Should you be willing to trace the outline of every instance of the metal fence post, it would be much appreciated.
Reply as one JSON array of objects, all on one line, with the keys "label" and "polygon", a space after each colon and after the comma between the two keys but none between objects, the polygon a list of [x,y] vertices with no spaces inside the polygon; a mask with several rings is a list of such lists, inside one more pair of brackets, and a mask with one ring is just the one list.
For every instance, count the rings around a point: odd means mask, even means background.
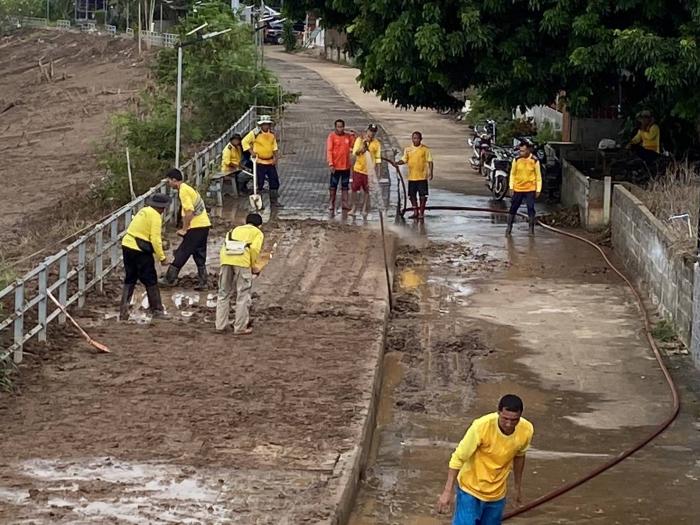
[{"label": "metal fence post", "polygon": [[95,235],[95,263],[94,268],[98,291],[101,295],[104,291],[104,287],[102,274],[103,270],[103,226],[100,226]]},{"label": "metal fence post", "polygon": [[13,358],[16,364],[22,363],[23,355],[24,323],[24,282],[18,279],[16,282],[14,306],[15,306],[15,314],[16,318],[14,322],[14,342],[16,346]]},{"label": "metal fence post", "polygon": [[110,238],[111,248],[110,252],[111,258],[111,267],[113,268],[117,266],[118,260],[118,253],[117,249],[118,247],[117,243],[118,239],[118,217],[115,217],[110,225]]},{"label": "metal fence post", "polygon": [[83,240],[78,247],[78,291],[79,295],[78,302],[78,307],[81,308],[85,305],[85,297],[84,295],[86,287],[86,262],[87,258],[86,253],[86,244]]},{"label": "metal fence post", "polygon": [[40,300],[38,304],[38,322],[41,327],[41,329],[38,334],[38,340],[41,342],[46,342],[46,329],[47,307],[48,296],[47,293],[48,278],[47,271],[47,267],[43,262],[40,266],[41,269],[38,275],[38,288]]},{"label": "metal fence post", "polygon": [[[60,304],[64,306],[67,304],[68,294],[68,283],[67,279],[68,269],[68,254],[64,253],[59,261],[59,297],[58,297]],[[61,313],[58,318],[59,325],[65,324],[66,320],[65,314]]]}]

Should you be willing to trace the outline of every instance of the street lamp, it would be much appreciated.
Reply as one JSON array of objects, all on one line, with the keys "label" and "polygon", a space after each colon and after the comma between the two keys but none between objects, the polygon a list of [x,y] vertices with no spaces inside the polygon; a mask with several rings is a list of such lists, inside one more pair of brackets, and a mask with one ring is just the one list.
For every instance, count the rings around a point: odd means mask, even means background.
[{"label": "street lamp", "polygon": [[184,36],[190,36],[196,33],[198,37],[194,40],[184,42],[180,41],[177,45],[178,53],[177,88],[176,115],[176,134],[175,167],[180,168],[180,144],[181,122],[181,106],[182,84],[182,70],[183,48],[187,46],[193,45],[226,33],[232,30],[230,28],[220,31],[212,32],[202,35],[197,33],[208,25],[207,21],[205,23],[190,31]]}]

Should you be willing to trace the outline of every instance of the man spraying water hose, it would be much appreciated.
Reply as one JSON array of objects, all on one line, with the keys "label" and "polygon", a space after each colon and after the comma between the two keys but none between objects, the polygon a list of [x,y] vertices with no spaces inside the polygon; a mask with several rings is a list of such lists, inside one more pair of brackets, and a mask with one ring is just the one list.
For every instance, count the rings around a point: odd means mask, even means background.
[{"label": "man spraying water hose", "polygon": [[440,513],[448,511],[454,497],[455,484],[458,484],[452,525],[499,525],[502,521],[502,516],[506,501],[507,481],[510,471],[514,469],[516,504],[520,505],[525,456],[534,434],[534,426],[522,416],[524,402],[516,395],[508,394],[501,398],[498,405],[498,411],[481,417],[474,421],[452,455],[449,464],[448,478],[443,492],[438,500],[437,509]]},{"label": "man spraying water hose", "polygon": [[348,214],[354,217],[357,212],[357,193],[363,190],[363,199],[361,208],[363,217],[366,218],[368,214],[369,202],[369,173],[374,174],[377,180],[379,177],[379,171],[381,163],[381,143],[376,137],[378,127],[374,124],[370,124],[362,137],[358,137],[355,141],[353,148],[353,153],[356,157],[355,163],[353,167],[352,194],[352,211]]}]

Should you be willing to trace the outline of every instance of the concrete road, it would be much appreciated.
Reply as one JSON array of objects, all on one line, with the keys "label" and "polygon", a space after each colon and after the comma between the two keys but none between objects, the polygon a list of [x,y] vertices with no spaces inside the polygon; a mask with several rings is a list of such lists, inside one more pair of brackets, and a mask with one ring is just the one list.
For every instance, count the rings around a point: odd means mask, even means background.
[{"label": "concrete road", "polygon": [[[526,469],[526,499],[538,497],[617,454],[647,432],[669,412],[670,398],[662,377],[642,335],[639,315],[631,294],[588,246],[542,231],[530,240],[521,225],[510,242],[504,239],[501,215],[431,213],[424,223],[395,228],[407,243],[398,263],[397,310],[389,329],[385,377],[372,461],[351,524],[448,524],[449,518],[437,516],[432,507],[444,483],[450,451],[474,417],[494,409],[499,396],[512,391],[525,399],[526,414],[535,424],[536,436]],[[677,356],[668,361],[684,391],[684,411],[675,425],[649,447],[615,469],[566,496],[516,520],[520,523],[697,523],[700,463],[695,459],[700,448],[698,381],[687,356]],[[481,179],[466,168],[466,126],[429,111],[403,111],[362,91],[356,83],[357,70],[303,56],[272,51],[274,59],[316,72],[339,93],[355,102],[400,143],[407,143],[412,130],[421,130],[434,153],[437,173],[431,203],[490,206]],[[333,120],[333,107],[327,107],[328,119]]]}]

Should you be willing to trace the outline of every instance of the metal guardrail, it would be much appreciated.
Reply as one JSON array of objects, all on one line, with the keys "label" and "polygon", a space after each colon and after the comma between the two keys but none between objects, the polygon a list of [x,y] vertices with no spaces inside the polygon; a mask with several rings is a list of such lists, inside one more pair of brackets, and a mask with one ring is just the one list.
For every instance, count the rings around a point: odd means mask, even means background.
[{"label": "metal guardrail", "polygon": [[164,33],[162,34],[163,40],[163,45],[166,47],[170,47],[170,48],[174,47],[177,42],[179,37],[177,34],[168,33]]},{"label": "metal guardrail", "polygon": [[[77,303],[79,307],[84,306],[86,293],[94,287],[102,293],[104,280],[111,272],[122,264],[120,249],[121,240],[133,216],[142,208],[147,197],[155,193],[168,193],[167,184],[163,181],[144,194],[115,211],[112,215],[93,226],[91,230],[55,254],[44,259],[40,264],[0,292],[0,304],[4,306],[0,313],[0,340],[4,348],[0,353],[0,362],[12,354],[15,362],[20,363],[23,357],[23,345],[36,336],[41,343],[47,340],[47,326],[57,320],[61,326],[66,320],[60,309],[54,307],[47,294],[51,292],[65,308]],[[200,187],[206,179],[218,170],[219,157],[233,134],[238,133],[244,134],[254,127],[259,107],[252,107],[216,140],[199,152],[181,168],[187,180]],[[174,199],[163,218],[166,223],[174,218],[176,204]]]}]

